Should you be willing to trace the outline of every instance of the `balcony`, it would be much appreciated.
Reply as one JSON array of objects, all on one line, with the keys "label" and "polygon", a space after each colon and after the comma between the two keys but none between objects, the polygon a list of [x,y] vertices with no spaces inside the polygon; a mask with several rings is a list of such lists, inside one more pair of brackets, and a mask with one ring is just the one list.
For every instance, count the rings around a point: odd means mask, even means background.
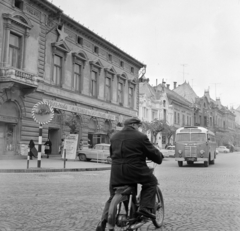
[{"label": "balcony", "polygon": [[23,71],[24,70],[15,69],[11,67],[0,67],[0,83],[2,86],[2,88],[5,88],[4,85],[8,88],[15,86],[17,86],[21,89],[28,91],[31,91],[37,88],[38,86],[37,76],[34,75],[34,74]]}]

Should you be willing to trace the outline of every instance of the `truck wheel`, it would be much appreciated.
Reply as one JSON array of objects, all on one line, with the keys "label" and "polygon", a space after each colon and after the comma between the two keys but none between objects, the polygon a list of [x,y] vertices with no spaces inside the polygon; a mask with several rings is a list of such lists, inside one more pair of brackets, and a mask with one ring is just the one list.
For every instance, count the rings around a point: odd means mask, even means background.
[{"label": "truck wheel", "polygon": [[210,157],[209,156],[208,161],[204,161],[204,167],[208,167],[209,165],[210,160],[209,162]]}]

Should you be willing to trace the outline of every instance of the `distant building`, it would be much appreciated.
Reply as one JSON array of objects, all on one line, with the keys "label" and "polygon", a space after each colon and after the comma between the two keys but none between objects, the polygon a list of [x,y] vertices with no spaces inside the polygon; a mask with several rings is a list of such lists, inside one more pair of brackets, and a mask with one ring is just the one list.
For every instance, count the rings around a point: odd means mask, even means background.
[{"label": "distant building", "polygon": [[125,119],[138,114],[138,95],[139,91],[138,82],[138,73],[145,65],[68,16],[62,10],[46,0],[21,1],[17,0],[8,0],[0,2],[0,60],[0,156],[26,154],[26,146],[32,138],[38,144],[38,125],[31,116],[32,107],[39,101],[47,101],[54,107],[54,119],[48,124],[43,126],[43,143],[49,137],[52,142],[52,153],[56,154],[62,138],[69,133],[77,133],[86,144],[90,139],[91,145],[103,142],[109,142],[109,136],[113,130],[121,126]]}]

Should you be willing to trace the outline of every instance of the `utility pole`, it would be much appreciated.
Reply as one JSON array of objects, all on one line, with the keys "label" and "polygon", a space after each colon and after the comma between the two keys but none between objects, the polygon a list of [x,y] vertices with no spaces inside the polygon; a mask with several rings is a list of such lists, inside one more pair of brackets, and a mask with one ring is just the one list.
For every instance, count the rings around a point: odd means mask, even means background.
[{"label": "utility pole", "polygon": [[184,67],[188,65],[186,64],[181,64],[183,67],[183,83],[185,79],[184,77],[185,77]]}]

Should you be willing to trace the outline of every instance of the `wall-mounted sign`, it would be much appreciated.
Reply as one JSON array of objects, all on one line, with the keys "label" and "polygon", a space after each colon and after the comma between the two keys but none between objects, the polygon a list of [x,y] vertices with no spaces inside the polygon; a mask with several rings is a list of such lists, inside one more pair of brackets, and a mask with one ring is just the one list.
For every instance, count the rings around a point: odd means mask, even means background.
[{"label": "wall-mounted sign", "polygon": [[35,104],[33,108],[32,109],[32,116],[35,121],[40,124],[46,124],[50,122],[53,118],[54,117],[54,113],[53,109],[49,103],[45,102],[40,102],[36,104]]},{"label": "wall-mounted sign", "polygon": [[60,109],[63,110],[87,115],[92,116],[103,118],[111,120],[115,120],[115,115],[110,114],[102,112],[95,110],[88,109],[77,106],[67,104],[59,102],[46,99],[43,99],[44,102],[48,103],[54,108]]}]

